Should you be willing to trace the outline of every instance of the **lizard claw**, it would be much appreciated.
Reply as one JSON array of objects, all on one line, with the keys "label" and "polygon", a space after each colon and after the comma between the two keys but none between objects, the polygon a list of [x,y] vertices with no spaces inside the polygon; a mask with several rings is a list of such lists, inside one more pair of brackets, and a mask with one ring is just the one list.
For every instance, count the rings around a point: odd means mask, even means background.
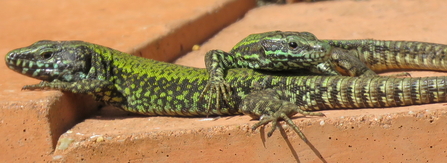
[{"label": "lizard claw", "polygon": [[[297,125],[292,121],[286,113],[278,111],[279,112],[275,112],[272,116],[261,116],[260,121],[254,125],[252,126],[252,130],[256,130],[260,126],[268,124],[270,122],[272,122],[272,127],[270,131],[267,134],[268,137],[271,137],[273,133],[276,129],[278,121],[282,119],[283,120],[297,133],[304,142],[308,142],[307,138],[305,136],[301,131]],[[298,110],[298,112],[304,115],[319,116],[326,116],[322,113],[318,112],[309,112],[301,110]]]},{"label": "lizard claw", "polygon": [[260,126],[268,124],[270,122],[272,122],[272,127],[271,129],[267,134],[268,137],[271,137],[274,131],[276,130],[277,126],[278,118],[275,118],[271,116],[263,116],[261,117],[259,122],[252,126],[252,129],[253,131],[260,127]]}]

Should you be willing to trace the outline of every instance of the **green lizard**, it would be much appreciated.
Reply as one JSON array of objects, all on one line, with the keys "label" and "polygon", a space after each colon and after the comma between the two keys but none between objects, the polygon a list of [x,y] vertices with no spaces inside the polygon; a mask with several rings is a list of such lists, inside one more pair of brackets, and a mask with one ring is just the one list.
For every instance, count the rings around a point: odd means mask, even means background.
[{"label": "green lizard", "polygon": [[[276,71],[307,69],[313,73],[323,75],[335,75],[356,76],[365,77],[378,76],[375,71],[415,69],[446,71],[447,69],[446,59],[447,45],[421,42],[403,41],[358,40],[319,40],[312,34],[308,32],[287,32],[275,31],[250,35],[234,46],[232,50],[228,53],[220,50],[213,50],[207,53],[205,59],[206,66],[211,76],[206,89],[202,92],[208,91],[208,94],[222,94],[225,101],[231,92],[227,91],[230,85],[224,81],[225,71],[231,68],[246,68]],[[404,72],[403,75],[410,75]]]},{"label": "green lizard", "polygon": [[[269,137],[274,131],[279,120],[283,120],[309,145],[309,141],[289,117],[297,114],[321,116],[324,114],[310,111],[330,109],[383,107],[389,107],[431,103],[447,101],[447,77],[401,78],[379,77],[366,77],[362,78],[341,76],[308,76],[268,75],[248,69],[232,69],[227,72],[225,81],[232,85],[231,103],[220,103],[221,108],[216,108],[214,102],[210,103],[198,99],[210,78],[206,69],[194,68],[151,60],[130,55],[102,46],[79,41],[39,41],[27,47],[16,49],[7,54],[5,60],[8,67],[17,72],[30,77],[43,80],[40,84],[23,86],[24,90],[33,90],[50,89],[91,95],[97,100],[130,112],[147,115],[186,116],[227,115],[245,114],[261,120],[253,126],[253,130],[272,121],[272,129],[267,133]],[[205,96],[205,100],[215,99],[217,95]]]}]

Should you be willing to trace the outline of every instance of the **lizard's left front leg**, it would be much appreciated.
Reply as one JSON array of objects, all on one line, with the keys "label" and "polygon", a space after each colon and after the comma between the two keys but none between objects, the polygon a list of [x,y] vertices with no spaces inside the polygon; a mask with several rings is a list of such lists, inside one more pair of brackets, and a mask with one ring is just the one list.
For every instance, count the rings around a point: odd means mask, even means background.
[{"label": "lizard's left front leg", "polygon": [[311,68],[311,72],[319,74],[339,76],[340,75],[345,76],[360,77],[364,77],[379,76],[369,68],[361,61],[356,57],[356,51],[352,50],[347,50],[339,48],[333,48],[330,54],[330,59]]},{"label": "lizard's left front leg", "polygon": [[122,95],[111,82],[107,81],[91,79],[86,79],[73,82],[67,82],[56,80],[50,82],[46,81],[43,81],[38,84],[30,85],[25,85],[21,90],[56,90],[74,93],[88,94],[94,96],[96,100],[121,108],[124,100],[126,99]]},{"label": "lizard's left front leg", "polygon": [[107,81],[89,79],[85,79],[83,80],[72,82],[67,82],[56,80],[50,82],[46,81],[43,81],[38,84],[30,85],[26,85],[21,89],[24,90],[46,90],[44,89],[53,90],[57,90],[70,92],[75,93],[83,93],[88,94],[93,93],[104,92],[107,90],[113,90],[113,85],[111,82]]},{"label": "lizard's left front leg", "polygon": [[208,102],[207,114],[209,113],[211,104],[215,101],[216,106],[215,106],[218,110],[220,107],[220,100],[222,99],[226,102],[230,102],[231,89],[231,85],[224,80],[225,75],[227,69],[238,67],[237,63],[231,54],[220,50],[213,50],[208,52],[205,57],[205,61],[206,67],[209,73],[209,79],[205,88],[200,95],[201,100],[206,96],[205,94],[208,90],[208,95],[210,98],[213,97],[213,94],[216,94],[216,100],[214,101],[211,98]]}]

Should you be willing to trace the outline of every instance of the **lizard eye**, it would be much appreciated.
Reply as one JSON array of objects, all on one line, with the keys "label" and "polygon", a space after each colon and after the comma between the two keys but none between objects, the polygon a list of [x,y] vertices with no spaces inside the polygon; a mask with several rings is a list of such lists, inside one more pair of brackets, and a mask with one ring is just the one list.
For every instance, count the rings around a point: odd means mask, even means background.
[{"label": "lizard eye", "polygon": [[295,42],[289,42],[289,44],[288,44],[291,49],[294,49],[298,47],[298,44]]},{"label": "lizard eye", "polygon": [[41,55],[44,59],[48,59],[52,57],[53,53],[51,52],[45,52],[41,53]]}]

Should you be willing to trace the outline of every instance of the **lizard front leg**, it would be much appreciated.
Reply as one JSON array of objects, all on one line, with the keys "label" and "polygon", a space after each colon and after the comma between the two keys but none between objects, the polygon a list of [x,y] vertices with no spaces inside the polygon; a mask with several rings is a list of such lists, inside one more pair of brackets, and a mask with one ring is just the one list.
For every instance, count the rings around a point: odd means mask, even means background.
[{"label": "lizard front leg", "polygon": [[[319,112],[311,112],[305,111],[295,104],[289,101],[281,99],[287,92],[281,90],[273,89],[266,89],[250,93],[244,98],[240,106],[241,110],[243,114],[248,115],[254,119],[259,119],[259,122],[252,126],[252,130],[256,130],[260,126],[268,124],[270,122],[272,122],[272,128],[267,134],[268,137],[272,136],[273,132],[276,130],[277,124],[279,120],[284,120],[300,137],[306,144],[312,148],[313,146],[299,128],[290,118],[291,117],[296,114],[299,113],[303,115],[318,116],[324,116],[324,114]],[[317,156],[325,162],[323,157],[317,152]]]},{"label": "lizard front leg", "polygon": [[287,100],[282,100],[280,96],[283,96],[285,92],[281,90],[273,89],[267,89],[263,90],[257,91],[251,93],[244,98],[240,106],[242,113],[248,115],[254,119],[259,119],[260,121],[251,128],[254,130],[262,125],[269,124],[267,123],[272,122],[272,129],[268,133],[269,138],[276,129],[276,125],[279,120],[284,120],[288,125],[292,127],[295,131],[303,140],[303,141],[308,142],[307,138],[304,135],[293,121],[289,118],[298,113],[303,115],[320,116],[324,116],[324,113],[315,112],[311,112],[305,111],[295,104]]},{"label": "lizard front leg", "polygon": [[336,76],[342,76],[363,77],[368,77],[379,76],[364,64],[356,55],[356,51],[351,50],[347,50],[339,48],[333,48],[330,53],[330,58],[327,60],[310,68],[310,71],[313,73],[325,75]]},{"label": "lizard front leg", "polygon": [[89,79],[86,79],[73,82],[66,82],[55,80],[51,82],[43,81],[38,84],[30,85],[25,85],[21,90],[56,90],[74,93],[86,94],[94,96],[97,101],[103,102],[108,105],[112,105],[121,108],[122,104],[125,99],[121,92],[117,91],[115,86],[111,82],[100,80]]},{"label": "lizard front leg", "polygon": [[[216,100],[215,102],[217,110],[221,107],[219,106],[221,97],[222,96],[225,101],[228,102],[231,94],[231,88],[230,84],[226,82],[224,78],[225,76],[225,70],[232,68],[237,67],[235,64],[237,63],[231,54],[220,50],[212,50],[206,54],[205,59],[205,63],[210,76],[205,88],[201,93],[199,97],[202,100],[206,92],[208,92],[208,97],[213,97],[213,94],[216,94]],[[212,105],[213,99],[208,100],[208,106]],[[209,106],[207,110],[208,114],[210,110]]]},{"label": "lizard front leg", "polygon": [[85,94],[101,92],[105,92],[105,90],[110,90],[114,87],[112,83],[107,81],[99,80],[83,79],[85,80],[81,80],[74,82],[66,82],[58,80],[50,81],[52,82],[44,81],[40,82],[39,84],[31,85],[26,85],[21,89],[26,90],[43,90],[47,89],[52,90],[57,90],[70,92],[75,93],[83,93]]}]

